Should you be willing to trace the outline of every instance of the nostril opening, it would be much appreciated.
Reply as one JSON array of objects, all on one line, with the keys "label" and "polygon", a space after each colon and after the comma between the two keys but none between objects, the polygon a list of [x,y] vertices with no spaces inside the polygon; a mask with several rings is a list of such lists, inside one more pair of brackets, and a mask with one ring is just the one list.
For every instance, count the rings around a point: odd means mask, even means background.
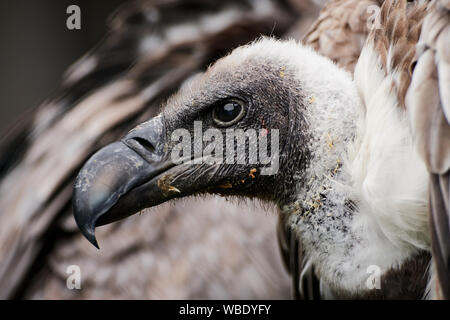
[{"label": "nostril opening", "polygon": [[155,151],[155,146],[149,141],[143,138],[135,137],[130,140],[134,140],[145,149],[149,152],[152,153],[156,152]]}]

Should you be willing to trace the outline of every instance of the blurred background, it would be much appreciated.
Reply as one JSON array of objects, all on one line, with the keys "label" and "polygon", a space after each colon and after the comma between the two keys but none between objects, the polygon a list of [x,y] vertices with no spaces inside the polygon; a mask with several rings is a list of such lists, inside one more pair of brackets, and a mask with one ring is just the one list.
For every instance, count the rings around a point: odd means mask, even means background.
[{"label": "blurred background", "polygon": [[[72,216],[71,195],[74,178],[85,160],[99,148],[120,137],[131,128],[157,114],[159,105],[191,76],[202,71],[210,64],[239,45],[245,44],[261,35],[301,38],[317,16],[321,1],[301,0],[146,0],[133,1],[104,0],[19,0],[0,3],[0,128],[2,133],[0,147],[0,299],[285,299],[290,297],[290,280],[281,260],[276,237],[277,218],[273,208],[252,203],[236,203],[232,200],[212,197],[167,204],[98,230],[101,251],[92,247],[79,233]],[[67,7],[73,3],[81,8],[81,30],[66,29]],[[74,265],[81,270],[81,290],[71,290],[67,285],[69,267]]]},{"label": "blurred background", "polygon": [[[42,0],[36,1],[18,0],[0,2],[0,36],[2,43],[0,54],[0,130],[3,131],[13,122],[28,109],[37,106],[57,88],[61,80],[63,73],[69,66],[97,43],[105,33],[107,16],[124,0]],[[66,29],[67,7],[73,4],[78,5],[82,10],[82,30],[71,30]]]}]

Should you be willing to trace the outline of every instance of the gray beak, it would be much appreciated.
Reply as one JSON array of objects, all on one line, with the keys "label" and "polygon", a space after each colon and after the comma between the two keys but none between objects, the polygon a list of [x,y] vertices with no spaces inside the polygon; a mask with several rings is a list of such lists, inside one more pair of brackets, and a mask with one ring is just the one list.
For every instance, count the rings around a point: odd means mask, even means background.
[{"label": "gray beak", "polygon": [[127,217],[145,208],[153,206],[165,201],[168,196],[158,186],[156,177],[174,166],[170,161],[164,161],[165,155],[164,151],[165,133],[163,118],[159,116],[135,128],[119,142],[115,142],[101,149],[88,160],[81,170],[76,180],[73,193],[73,213],[77,224],[82,233],[94,246],[98,247],[95,235],[95,227],[107,224]]}]

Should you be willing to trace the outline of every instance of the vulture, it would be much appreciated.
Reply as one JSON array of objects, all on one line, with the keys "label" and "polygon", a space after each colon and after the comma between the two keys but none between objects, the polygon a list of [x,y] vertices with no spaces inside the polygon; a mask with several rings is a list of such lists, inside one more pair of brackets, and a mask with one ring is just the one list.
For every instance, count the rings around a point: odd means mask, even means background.
[{"label": "vulture", "polygon": [[[433,1],[429,9],[416,9],[417,1],[382,11],[381,21],[374,19],[385,0],[329,0],[322,9],[324,1],[308,0],[234,0],[230,1],[202,0],[131,0],[119,7],[108,21],[108,32],[102,41],[67,70],[59,87],[47,100],[24,116],[2,136],[0,166],[0,298],[79,299],[144,298],[211,299],[281,299],[288,298],[291,286],[294,298],[373,297],[377,298],[408,297],[444,298],[448,263],[448,202],[444,182],[449,168],[445,164],[448,122],[444,116],[445,72],[449,55],[444,44],[448,41],[448,1]],[[395,214],[395,224],[391,220],[393,200],[403,200],[402,205],[409,205],[411,198],[388,197],[386,202],[383,194],[370,194],[371,203],[358,193],[345,200],[349,219],[358,213],[363,217],[351,223],[364,228],[364,218],[371,221],[368,232],[389,244],[399,244],[394,235],[400,229],[402,238],[423,227],[425,210],[432,215],[430,239],[425,235],[426,245],[412,244],[394,267],[382,265],[381,289],[356,293],[340,287],[344,277],[338,274],[330,281],[317,262],[319,251],[310,251],[316,238],[303,239],[300,222],[295,215],[277,212],[267,194],[261,207],[244,199],[257,196],[252,187],[264,189],[256,171],[246,172],[246,182],[252,182],[248,189],[224,200],[216,196],[175,202],[142,211],[140,217],[131,218],[97,229],[97,236],[101,239],[102,251],[98,252],[81,238],[72,215],[72,190],[75,178],[81,167],[96,150],[118,139],[135,126],[157,115],[165,100],[180,87],[184,92],[196,82],[202,82],[200,74],[220,57],[262,35],[301,40],[303,44],[334,61],[339,68],[353,74],[362,49],[381,58],[377,69],[370,63],[369,77],[383,69],[385,89],[389,80],[394,94],[389,101],[403,100],[403,91],[409,88],[406,102],[400,103],[397,111],[402,119],[405,111],[410,116],[411,134],[434,184],[421,193],[422,211],[412,216],[421,218],[412,225],[404,225],[402,217],[410,214],[411,207]],[[81,290],[70,290],[66,287],[67,269],[71,264],[81,267]],[[360,121],[351,140],[353,147],[358,146],[355,137],[362,137],[365,121]],[[358,80],[358,95],[363,96],[360,85],[366,82],[365,94],[376,88],[377,83]],[[279,77],[293,78],[293,70],[282,69],[291,65],[288,60],[279,72]],[[375,21],[388,28],[375,34],[372,26]],[[430,107],[425,97],[432,97],[434,114],[420,109]],[[380,209],[373,213],[368,208],[376,199]],[[392,175],[404,166],[388,166]],[[363,113],[370,104],[360,97]],[[418,84],[427,81],[426,91],[421,92]],[[282,258],[280,263],[276,246],[277,236]],[[430,261],[432,252],[433,262],[424,272],[424,265]],[[281,261],[290,273],[290,285]],[[335,176],[345,169],[340,163]],[[407,33],[386,31],[401,30],[407,26]],[[411,177],[412,184],[418,180],[415,173]],[[353,182],[349,192],[358,191]],[[424,192],[429,192],[430,199],[424,199]],[[428,286],[425,295],[423,289],[425,280]],[[379,173],[371,170],[373,180]],[[267,122],[278,128],[281,123]],[[415,46],[421,32],[417,53]],[[384,91],[374,93],[373,100]],[[273,69],[276,60],[267,65]]]},{"label": "vulture", "polygon": [[[358,2],[349,12],[349,1],[335,0],[327,4],[303,42],[262,37],[234,50],[185,82],[175,94],[161,104],[160,111],[117,140],[97,151],[82,167],[74,183],[73,196],[73,213],[79,229],[93,245],[98,246],[94,229],[174,199],[209,194],[232,198],[251,198],[276,207],[280,221],[279,240],[284,260],[293,277],[294,290],[298,296],[329,299],[378,298],[392,299],[449,298],[449,185],[450,3],[446,0],[420,1],[392,0]],[[155,84],[138,93],[124,93],[132,111],[136,102],[155,93]],[[130,84],[125,80],[104,89],[106,95],[120,95]],[[188,63],[162,80],[171,81],[192,66]],[[339,55],[339,48],[344,59],[323,56],[321,50]],[[89,104],[95,109],[95,97]],[[86,107],[86,117],[92,111]]]}]

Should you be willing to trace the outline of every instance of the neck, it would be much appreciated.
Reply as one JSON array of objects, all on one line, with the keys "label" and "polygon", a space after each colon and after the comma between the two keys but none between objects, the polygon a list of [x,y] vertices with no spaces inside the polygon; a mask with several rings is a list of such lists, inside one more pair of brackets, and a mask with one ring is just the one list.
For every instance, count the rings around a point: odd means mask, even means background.
[{"label": "neck", "polygon": [[359,206],[360,200],[354,186],[354,177],[349,166],[349,148],[358,144],[354,142],[360,138],[358,125],[364,117],[363,107],[351,76],[338,68],[329,59],[307,54],[309,58],[299,61],[299,77],[304,95],[306,109],[304,117],[309,127],[309,162],[297,175],[298,179],[295,195],[289,202],[281,205],[281,214],[288,215],[288,221],[301,240],[307,258],[314,266],[317,273],[324,282],[335,291],[355,293],[368,291],[367,282],[372,265],[382,274],[409,258],[418,249],[411,246],[407,248],[395,244],[386,237],[369,215],[362,214]]}]

